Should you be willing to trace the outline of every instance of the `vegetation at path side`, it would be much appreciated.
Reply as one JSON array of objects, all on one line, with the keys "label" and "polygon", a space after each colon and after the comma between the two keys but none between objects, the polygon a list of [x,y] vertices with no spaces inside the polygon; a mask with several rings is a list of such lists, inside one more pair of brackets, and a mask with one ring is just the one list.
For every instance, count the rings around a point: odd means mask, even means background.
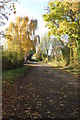
[{"label": "vegetation at path side", "polygon": [[3,71],[2,78],[3,81],[8,81],[12,83],[15,81],[13,80],[16,80],[22,76],[23,74],[24,76],[25,71],[26,73],[27,74],[26,70],[27,71],[29,71],[31,67],[32,66],[21,66],[23,67],[19,67],[17,68],[12,70],[11,68],[11,70],[7,70]]},{"label": "vegetation at path side", "polygon": [[27,62],[27,58],[29,58],[31,61],[31,57],[29,57],[32,51],[32,53],[33,57],[38,61],[50,62],[55,66],[63,66],[65,70],[66,69],[67,69],[75,71],[79,71],[80,67],[80,43],[79,34],[80,36],[79,27],[80,19],[79,10],[80,2],[76,1],[67,1],[61,2],[52,0],[50,1],[49,1],[44,14],[42,15],[43,17],[44,22],[46,23],[46,27],[48,28],[48,32],[45,34],[40,38],[40,36],[36,34],[36,31],[38,27],[38,23],[37,19],[29,19],[29,17],[27,16],[22,17],[20,16],[16,17],[16,18],[15,22],[10,22],[9,26],[4,32],[4,36],[6,40],[5,44],[2,49],[3,52],[2,57],[3,69],[10,69],[15,68],[15,69],[23,64],[23,61]]},{"label": "vegetation at path side", "polygon": [[[4,34],[5,38],[6,39],[5,44],[2,49],[3,51],[2,57],[3,69],[6,69],[15,68],[22,65],[23,61],[26,61],[26,57],[29,55],[30,51],[31,51],[35,52],[37,40],[39,43],[39,35],[36,35],[35,32],[37,28],[37,20],[35,19],[36,20],[30,19],[29,21],[29,18],[25,16],[26,17],[17,17],[15,22],[11,22],[9,25],[9,28],[7,28]],[[34,38],[31,37],[33,34]]]},{"label": "vegetation at path side", "polygon": [[67,66],[68,69],[75,69],[73,70],[78,71],[80,68],[80,35],[79,29],[80,19],[79,10],[80,2],[76,1],[67,1],[69,0],[63,2],[51,0],[51,1],[48,2],[48,4],[46,8],[46,12],[47,13],[43,14],[43,18],[46,23],[46,27],[47,26],[49,30],[47,34],[42,37],[41,42],[39,46],[38,53],[37,55],[45,61],[52,61],[50,62],[58,66]]}]

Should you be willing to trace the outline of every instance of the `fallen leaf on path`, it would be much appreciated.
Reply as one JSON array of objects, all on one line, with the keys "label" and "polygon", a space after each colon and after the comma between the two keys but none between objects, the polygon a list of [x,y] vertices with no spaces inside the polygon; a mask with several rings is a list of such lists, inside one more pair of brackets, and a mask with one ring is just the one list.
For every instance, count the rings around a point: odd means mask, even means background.
[{"label": "fallen leaf on path", "polygon": [[47,114],[50,114],[50,111],[47,111]]},{"label": "fallen leaf on path", "polygon": [[60,106],[63,107],[65,105],[61,103]]},{"label": "fallen leaf on path", "polygon": [[24,111],[27,113],[28,113],[28,110]]},{"label": "fallen leaf on path", "polygon": [[54,100],[49,100],[51,102]]}]

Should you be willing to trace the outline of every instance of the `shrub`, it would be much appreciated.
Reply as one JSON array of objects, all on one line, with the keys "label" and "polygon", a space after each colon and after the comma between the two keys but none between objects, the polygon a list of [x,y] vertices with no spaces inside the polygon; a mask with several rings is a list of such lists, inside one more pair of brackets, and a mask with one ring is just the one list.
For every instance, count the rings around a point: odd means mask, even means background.
[{"label": "shrub", "polygon": [[23,54],[21,54],[21,52],[14,51],[6,50],[4,52],[3,50],[2,59],[2,68],[3,70],[8,69],[17,68],[15,67],[22,66],[23,62]]}]

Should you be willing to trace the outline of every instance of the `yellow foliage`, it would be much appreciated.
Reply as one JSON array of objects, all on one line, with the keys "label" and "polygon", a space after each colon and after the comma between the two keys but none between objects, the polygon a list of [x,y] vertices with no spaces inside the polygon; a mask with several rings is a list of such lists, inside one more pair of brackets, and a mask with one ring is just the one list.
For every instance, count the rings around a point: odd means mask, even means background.
[{"label": "yellow foliage", "polygon": [[7,48],[11,50],[12,49],[16,49],[16,46],[20,46],[19,47],[22,51],[27,52],[32,49],[33,51],[35,49],[34,42],[37,42],[35,41],[33,42],[30,38],[30,33],[29,29],[30,31],[29,26],[29,21],[28,17],[22,17],[24,18],[18,17],[16,18],[16,22],[13,23],[12,21],[9,25],[9,27],[6,32],[6,35],[8,47]]}]

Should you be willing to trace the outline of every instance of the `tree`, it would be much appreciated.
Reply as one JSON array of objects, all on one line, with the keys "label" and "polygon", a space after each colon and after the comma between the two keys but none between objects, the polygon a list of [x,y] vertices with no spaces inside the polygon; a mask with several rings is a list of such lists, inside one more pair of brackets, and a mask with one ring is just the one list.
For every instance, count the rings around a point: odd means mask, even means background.
[{"label": "tree", "polygon": [[[6,24],[8,20],[10,15],[12,14],[16,14],[16,11],[15,2],[19,2],[16,0],[1,0],[0,3],[0,28],[1,26],[0,33],[0,39],[1,41],[3,37],[4,39],[4,31],[3,27],[5,27],[5,23]],[[2,41],[0,44],[1,45],[2,45]]]},{"label": "tree", "polygon": [[[69,39],[69,43],[68,48],[69,46],[71,50],[72,49],[74,61],[74,64],[76,60],[77,61],[76,63],[78,62],[78,58],[79,60],[78,55],[80,46],[79,44],[80,42],[78,34],[79,28],[79,24],[80,18],[79,20],[80,15],[79,14],[79,10],[80,2],[76,1],[75,2],[63,0],[65,1],[63,2],[58,1],[56,2],[53,0],[49,2],[48,5],[47,9],[47,13],[43,15],[44,22],[45,20],[47,23],[47,25],[50,30],[50,34],[53,35],[57,36],[60,39],[61,36],[65,34],[67,34]],[[76,55],[76,59],[75,58]]]},{"label": "tree", "polygon": [[26,56],[30,50],[35,50],[35,45],[37,44],[34,44],[34,38],[32,41],[31,37],[32,33],[31,35],[32,30],[30,28],[30,23],[29,18],[25,16],[26,17],[18,17],[16,18],[16,22],[12,22],[9,24],[9,28],[5,30],[7,31],[6,32],[5,37],[11,41],[12,43],[20,46],[20,50],[24,52],[24,57],[26,61]]},{"label": "tree", "polygon": [[61,50],[62,46],[61,41],[59,41],[58,42],[57,37],[53,36],[51,38],[51,54],[52,58],[57,60],[57,58],[60,59],[60,57],[59,57],[61,53]]},{"label": "tree", "polygon": [[41,39],[38,49],[38,54],[40,54],[44,56],[46,54],[48,60],[49,51],[50,47],[50,41],[51,43],[50,38],[46,33]]},{"label": "tree", "polygon": [[1,22],[0,20],[0,26],[5,25],[6,21],[7,19],[8,21],[9,16],[13,11],[14,15],[16,13],[15,2],[19,2],[16,0],[1,0],[0,3],[0,18]]},{"label": "tree", "polygon": [[34,20],[32,19],[31,18],[29,26],[30,32],[30,34],[35,36],[35,32],[37,28],[37,20],[35,18]]}]

